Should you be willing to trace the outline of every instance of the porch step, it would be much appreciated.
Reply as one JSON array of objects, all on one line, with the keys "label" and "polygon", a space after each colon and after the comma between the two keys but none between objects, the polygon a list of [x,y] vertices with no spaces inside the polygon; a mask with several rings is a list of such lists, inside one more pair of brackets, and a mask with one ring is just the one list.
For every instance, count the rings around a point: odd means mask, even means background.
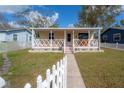
[{"label": "porch step", "polygon": [[72,51],[66,51],[64,52],[68,54],[73,53]]},{"label": "porch step", "polygon": [[73,53],[73,48],[71,47],[66,47],[65,52],[66,53]]}]

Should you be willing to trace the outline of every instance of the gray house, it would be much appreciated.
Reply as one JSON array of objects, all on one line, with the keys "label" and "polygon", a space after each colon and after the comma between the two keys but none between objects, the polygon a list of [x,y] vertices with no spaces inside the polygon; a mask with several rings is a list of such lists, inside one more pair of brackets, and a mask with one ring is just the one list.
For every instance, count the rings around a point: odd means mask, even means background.
[{"label": "gray house", "polygon": [[21,29],[16,29],[4,30],[0,30],[0,52],[12,51],[21,49],[30,48],[31,46],[31,39],[32,37],[31,36],[32,34],[30,30],[23,28],[19,28]]},{"label": "gray house", "polygon": [[18,29],[4,30],[0,30],[0,42],[6,42],[9,41],[7,42],[11,41],[22,42],[24,43],[31,42],[31,31],[27,29],[23,28],[22,29]]}]

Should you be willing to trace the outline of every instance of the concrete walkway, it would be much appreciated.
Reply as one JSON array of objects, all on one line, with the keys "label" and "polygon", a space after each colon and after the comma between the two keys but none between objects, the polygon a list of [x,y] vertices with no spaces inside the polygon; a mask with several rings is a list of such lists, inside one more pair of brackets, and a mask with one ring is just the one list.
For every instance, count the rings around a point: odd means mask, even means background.
[{"label": "concrete walkway", "polygon": [[68,57],[67,62],[67,88],[85,88],[85,85],[80,73],[77,63],[73,54],[67,54],[67,59]]},{"label": "concrete walkway", "polygon": [[4,74],[8,72],[10,66],[10,62],[7,56],[7,53],[3,53],[2,57],[3,59],[3,64],[1,68],[0,69],[0,75]]}]

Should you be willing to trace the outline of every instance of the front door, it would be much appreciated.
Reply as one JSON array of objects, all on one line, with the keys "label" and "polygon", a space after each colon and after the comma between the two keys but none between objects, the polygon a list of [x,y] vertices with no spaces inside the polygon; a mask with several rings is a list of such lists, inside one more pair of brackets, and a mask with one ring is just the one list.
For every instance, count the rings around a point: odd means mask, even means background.
[{"label": "front door", "polygon": [[72,40],[71,33],[67,33],[66,38],[66,50],[65,48],[66,53],[71,53],[72,51],[72,41],[71,43]]},{"label": "front door", "polygon": [[67,35],[67,42],[71,42],[71,34],[69,32]]}]

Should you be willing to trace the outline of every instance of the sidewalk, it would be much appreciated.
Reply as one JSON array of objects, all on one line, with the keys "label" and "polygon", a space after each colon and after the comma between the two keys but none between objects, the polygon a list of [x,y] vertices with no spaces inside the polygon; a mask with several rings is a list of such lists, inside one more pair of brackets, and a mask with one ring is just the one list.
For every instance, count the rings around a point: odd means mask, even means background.
[{"label": "sidewalk", "polygon": [[73,54],[67,54],[67,59],[68,57],[67,64],[67,88],[85,88],[85,85],[80,73],[77,63]]},{"label": "sidewalk", "polygon": [[7,56],[7,53],[3,53],[2,57],[3,55],[3,62],[4,62],[1,68],[0,69],[0,75],[4,74],[8,72],[10,66],[10,62]]}]

